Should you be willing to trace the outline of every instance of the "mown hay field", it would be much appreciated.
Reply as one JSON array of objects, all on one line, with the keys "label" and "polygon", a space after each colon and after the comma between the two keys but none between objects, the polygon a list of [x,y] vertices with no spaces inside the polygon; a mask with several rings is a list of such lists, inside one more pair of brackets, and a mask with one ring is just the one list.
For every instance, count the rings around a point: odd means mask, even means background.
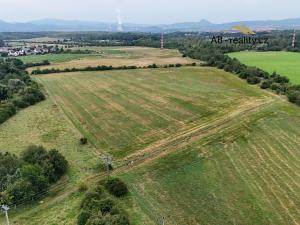
[{"label": "mown hay field", "polygon": [[206,123],[212,119],[225,114],[236,108],[242,103],[256,101],[262,94],[255,89],[243,83],[237,78],[215,69],[209,68],[186,67],[181,69],[161,69],[153,70],[149,69],[128,71],[88,72],[45,75],[37,78],[51,94],[56,101],[79,129],[84,131],[97,148],[103,149],[117,157],[123,157],[140,149],[147,146],[153,142],[178,132],[187,127]]},{"label": "mown hay field", "polygon": [[[48,147],[58,147],[72,162],[72,172],[68,174],[68,178],[76,182],[50,195],[45,201],[32,207],[22,208],[11,215],[15,224],[34,224],[38,221],[42,224],[74,224],[82,195],[77,191],[76,184],[81,181],[89,185],[99,179],[92,168],[101,153],[106,152],[112,154],[115,168],[113,175],[121,177],[129,186],[130,196],[119,202],[129,214],[132,224],[156,224],[164,216],[166,224],[250,224],[300,224],[300,218],[300,174],[299,160],[300,152],[300,113],[299,108],[290,104],[280,97],[247,84],[233,75],[217,69],[206,67],[185,67],[181,68],[147,69],[124,71],[83,72],[42,75],[34,78],[44,86],[48,96],[48,100],[24,111],[0,126],[0,135],[5,138],[1,149],[12,145],[12,151],[18,154],[23,147],[30,143],[44,144]],[[90,145],[84,147],[77,146],[80,135],[88,137]]]},{"label": "mown hay field", "polygon": [[142,67],[154,64],[161,65],[166,65],[179,63],[182,64],[190,64],[194,62],[199,63],[199,61],[184,57],[176,50],[164,49],[164,50],[152,48],[140,47],[84,47],[80,48],[74,48],[74,50],[90,50],[94,53],[86,54],[58,54],[38,55],[21,57],[19,58],[25,62],[40,62],[44,60],[49,60],[51,63],[51,65],[31,68],[28,70],[31,71],[38,68],[43,69],[49,69],[53,68],[57,69],[76,68],[84,68],[90,66],[94,67],[103,65],[116,67],[123,66],[135,66]]}]

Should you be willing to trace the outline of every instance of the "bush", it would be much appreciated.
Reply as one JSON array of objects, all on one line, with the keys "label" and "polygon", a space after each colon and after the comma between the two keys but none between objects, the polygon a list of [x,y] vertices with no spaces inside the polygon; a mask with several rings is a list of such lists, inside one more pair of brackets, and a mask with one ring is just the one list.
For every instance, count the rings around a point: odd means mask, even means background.
[{"label": "bush", "polygon": [[84,198],[82,202],[81,203],[81,207],[82,209],[91,210],[94,206],[95,208],[95,202],[100,200],[104,195],[104,191],[102,187],[102,186],[98,185],[100,186],[95,186],[97,187],[92,190],[91,190],[86,193]]},{"label": "bush", "polygon": [[16,114],[16,109],[14,105],[10,103],[5,103],[1,104],[0,102],[0,124],[6,121],[7,119]]},{"label": "bush", "polygon": [[105,184],[105,188],[113,195],[117,197],[121,197],[127,195],[128,193],[128,189],[125,183],[123,182],[118,178],[110,178]]},{"label": "bush", "polygon": [[296,103],[296,102],[299,97],[299,95],[300,93],[296,91],[290,91],[287,96],[289,101],[292,103]]},{"label": "bush", "polygon": [[78,217],[77,218],[77,224],[80,225],[85,225],[91,216],[91,213],[87,211],[83,211],[85,210],[81,211]]},{"label": "bush", "polygon": [[80,144],[82,145],[86,145],[88,142],[87,138],[83,137],[81,138],[80,139]]},{"label": "bush", "polygon": [[113,200],[109,198],[105,198],[107,199],[104,199],[100,201],[99,202],[97,205],[99,207],[97,207],[102,213],[104,215],[111,212],[115,204]]},{"label": "bush", "polygon": [[271,84],[271,82],[267,81],[263,81],[260,87],[263,89],[267,89],[270,88]]},{"label": "bush", "polygon": [[78,191],[80,192],[84,192],[88,190],[88,186],[84,183],[80,183],[82,184],[79,184]]},{"label": "bush", "polygon": [[48,152],[47,159],[48,163],[52,166],[48,166],[51,168],[51,172],[47,174],[49,178],[50,183],[55,182],[61,178],[67,171],[68,167],[68,163],[64,156],[60,154],[57,150],[53,149]]},{"label": "bush", "polygon": [[44,175],[42,169],[38,166],[29,164],[25,164],[20,168],[20,172],[19,177],[17,177],[15,181],[9,184],[7,188],[7,193],[8,191],[9,195],[13,197],[13,201],[14,203],[18,203],[18,201],[23,199],[25,198],[30,200],[34,200],[33,196],[34,197],[36,193],[42,192],[46,191],[48,187],[48,183],[47,179]]},{"label": "bush", "polygon": [[64,156],[61,155],[58,151],[54,149],[47,152],[43,147],[39,146],[29,146],[21,155],[21,159],[28,163],[35,164],[39,165],[42,169],[45,175],[48,179],[49,183],[53,183],[60,179],[67,171],[68,167],[68,163]]},{"label": "bush", "polygon": [[[81,204],[81,212],[77,218],[77,224],[80,225],[129,225],[128,215],[117,207],[119,206],[109,197],[107,197],[107,193],[105,193],[102,185],[97,185],[96,187],[86,193],[84,198]],[[101,181],[100,184],[105,184],[108,182]]]},{"label": "bush", "polygon": [[256,84],[260,83],[260,79],[258,77],[250,76],[247,78],[247,81],[248,83],[253,85]]}]

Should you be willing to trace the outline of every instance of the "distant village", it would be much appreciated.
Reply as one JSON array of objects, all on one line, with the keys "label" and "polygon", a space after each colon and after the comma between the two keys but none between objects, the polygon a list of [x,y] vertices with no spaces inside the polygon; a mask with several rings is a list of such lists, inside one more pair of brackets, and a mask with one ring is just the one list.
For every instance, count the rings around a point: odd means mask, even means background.
[{"label": "distant village", "polygon": [[32,55],[46,54],[53,53],[57,53],[63,51],[56,45],[57,46],[38,45],[39,46],[34,46],[18,48],[8,47],[1,47],[0,50],[0,55],[3,56],[9,56],[14,57]]}]

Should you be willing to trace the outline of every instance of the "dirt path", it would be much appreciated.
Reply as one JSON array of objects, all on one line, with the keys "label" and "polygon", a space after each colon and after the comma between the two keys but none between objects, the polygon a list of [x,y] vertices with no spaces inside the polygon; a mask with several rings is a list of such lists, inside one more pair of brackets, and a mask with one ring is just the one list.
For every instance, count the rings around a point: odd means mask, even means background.
[{"label": "dirt path", "polygon": [[[233,120],[241,120],[255,113],[271,104],[275,99],[267,98],[269,99],[258,99],[246,102],[235,109],[235,110],[224,116],[208,123],[199,125],[195,125],[191,127],[188,127],[182,131],[165,139],[158,141],[147,147],[117,162],[114,170],[111,175],[118,175],[148,164],[182,148],[183,147],[200,140],[203,138],[213,135],[223,130],[231,127]],[[78,192],[78,186],[71,182],[65,181],[52,186],[48,192],[52,197],[47,197],[47,204],[40,205],[36,210],[44,210],[62,201],[74,193]],[[93,185],[107,176],[103,173],[95,175],[92,175],[83,180],[84,183],[89,186]],[[31,214],[32,210],[27,213]],[[53,194],[57,196],[53,198]]]},{"label": "dirt path", "polygon": [[274,101],[271,99],[260,99],[247,102],[241,105],[235,110],[224,116],[208,123],[199,125],[196,125],[165,139],[158,141],[147,147],[127,157],[123,161],[123,163],[131,168],[141,166],[151,162],[179,149],[203,138],[215,134],[225,128],[230,127],[230,124],[233,120],[238,119],[240,120],[258,111],[262,108],[268,105]]}]

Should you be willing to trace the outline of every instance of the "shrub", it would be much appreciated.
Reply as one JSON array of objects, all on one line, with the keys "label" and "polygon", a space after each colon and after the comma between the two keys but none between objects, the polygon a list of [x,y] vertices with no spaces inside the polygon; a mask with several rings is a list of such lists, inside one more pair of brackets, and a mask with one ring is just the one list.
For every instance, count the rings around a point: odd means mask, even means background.
[{"label": "shrub", "polygon": [[247,78],[247,81],[248,83],[253,85],[256,84],[260,83],[260,79],[258,77],[250,76]]},{"label": "shrub", "polygon": [[61,178],[67,171],[68,167],[68,163],[64,156],[54,149],[53,149],[49,151],[47,156],[47,160],[51,169],[51,172],[47,174],[50,182],[55,182]]},{"label": "shrub", "polygon": [[81,138],[80,139],[80,144],[82,145],[86,145],[88,142],[87,138],[83,137]]},{"label": "shrub", "polygon": [[79,184],[78,191],[80,192],[84,192],[88,190],[88,186],[84,183],[80,183],[82,184]]},{"label": "shrub", "polygon": [[107,199],[104,199],[100,201],[99,202],[97,205],[98,207],[97,208],[101,211],[103,215],[109,213],[110,213],[114,206],[115,205],[113,200],[109,198],[105,198]]},{"label": "shrub", "polygon": [[34,200],[34,197],[36,193],[43,192],[48,189],[48,183],[47,179],[43,174],[43,172],[41,168],[35,165],[28,164],[24,164],[20,169],[20,172],[19,177],[17,177],[15,181],[10,183],[7,188],[7,191],[12,198],[13,203],[17,203],[20,199],[21,200],[25,198],[29,200]]},{"label": "shrub", "polygon": [[275,83],[274,83],[270,86],[271,90],[278,90],[280,88],[279,84]]},{"label": "shrub", "polygon": [[102,187],[103,186],[95,186],[97,187],[90,191],[89,191],[86,193],[84,198],[82,202],[81,203],[81,208],[89,210],[95,207],[95,202],[100,200],[103,196],[104,195],[104,191]]},{"label": "shrub", "polygon": [[271,85],[272,84],[268,81],[263,81],[260,87],[263,89],[268,89]]},{"label": "shrub", "polygon": [[21,153],[21,159],[28,163],[35,164],[35,163],[39,163],[46,160],[47,156],[47,151],[41,146],[37,146],[33,145],[31,146],[30,146]]},{"label": "shrub", "polygon": [[47,152],[43,147],[39,146],[29,146],[21,155],[22,160],[29,163],[39,165],[42,169],[45,175],[48,179],[50,183],[53,183],[60,179],[66,172],[68,167],[68,163],[64,156],[61,155],[58,151],[54,149]]},{"label": "shrub", "polygon": [[10,103],[5,103],[1,104],[0,102],[0,124],[2,123],[12,116],[16,114],[16,109],[14,105]]},{"label": "shrub", "polygon": [[299,92],[295,91],[290,91],[287,96],[289,101],[292,103],[296,103],[297,100],[299,95]]},{"label": "shrub", "polygon": [[80,225],[85,225],[91,216],[91,213],[87,211],[83,210],[84,211],[81,211],[77,218],[77,224]]},{"label": "shrub", "polygon": [[105,184],[105,188],[113,195],[117,197],[121,197],[127,195],[128,193],[128,189],[125,183],[123,182],[118,178],[110,178]]}]

